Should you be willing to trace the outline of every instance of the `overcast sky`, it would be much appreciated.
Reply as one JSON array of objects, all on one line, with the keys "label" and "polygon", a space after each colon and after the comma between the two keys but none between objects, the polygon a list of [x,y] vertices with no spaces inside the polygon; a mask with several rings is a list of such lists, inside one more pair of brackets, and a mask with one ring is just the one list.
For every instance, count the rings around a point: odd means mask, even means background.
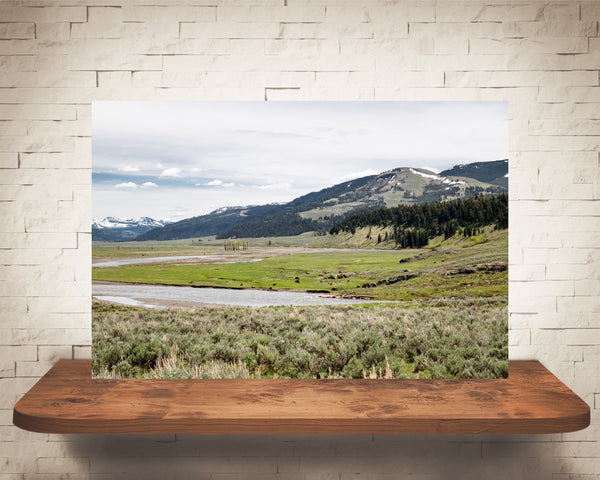
[{"label": "overcast sky", "polygon": [[150,216],[156,219],[178,220],[207,213],[223,206],[250,205],[289,201],[299,196],[343,181],[400,167],[419,167],[440,171],[461,163],[508,158],[508,115],[506,102],[93,102],[93,218]]}]

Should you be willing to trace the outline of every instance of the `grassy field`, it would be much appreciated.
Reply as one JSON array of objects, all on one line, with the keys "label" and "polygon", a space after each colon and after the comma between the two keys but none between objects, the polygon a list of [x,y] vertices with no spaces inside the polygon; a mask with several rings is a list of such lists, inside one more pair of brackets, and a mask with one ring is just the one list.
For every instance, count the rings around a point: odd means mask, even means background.
[{"label": "grassy field", "polygon": [[[488,230],[477,236],[432,239],[428,248],[397,250],[392,242],[377,242],[378,236],[385,237],[385,230],[358,230],[355,235],[281,237],[250,240],[250,250],[232,252],[223,250],[223,241],[210,238],[164,242],[139,242],[93,245],[93,260],[110,258],[230,254],[249,255],[262,258],[260,262],[224,264],[156,264],[93,268],[93,280],[206,287],[246,288],[313,291],[337,295],[399,302],[332,307],[205,307],[157,311],[93,302],[93,368],[95,377],[201,378],[447,378],[504,377],[507,373],[508,232]],[[323,250],[335,246],[346,248]]]},{"label": "grassy field", "polygon": [[[310,232],[295,236],[271,237],[254,238],[248,239],[251,251],[256,252],[268,253],[277,248],[329,248],[350,249],[354,248],[369,249],[395,250],[396,246],[393,240],[378,242],[378,236],[385,238],[386,232],[391,239],[392,229],[379,227],[371,228],[359,228],[354,236],[346,231],[335,235],[326,234],[320,235]],[[92,256],[98,260],[106,258],[121,258],[151,256],[186,255],[195,255],[223,253],[223,240],[212,237],[204,237],[178,240],[133,242],[94,242],[92,248]],[[460,247],[468,243],[469,239],[458,237],[442,242],[445,244]],[[432,243],[440,243],[442,239],[432,240]],[[486,235],[492,235],[491,231]]]},{"label": "grassy field", "polygon": [[158,311],[95,302],[93,306],[93,372],[95,377],[190,378],[491,378],[507,376],[507,310],[505,297],[488,298],[440,299],[399,304],[375,304],[354,306],[276,307],[207,307]]},{"label": "grassy field", "polygon": [[[458,273],[461,267],[488,264],[494,262],[507,262],[507,236],[505,232],[490,232],[482,242],[474,238],[441,243],[436,249],[359,251],[347,250],[314,251],[309,253],[289,253],[284,249],[279,249],[275,255],[253,263],[161,265],[141,265],[95,268],[92,274],[93,280],[202,287],[251,288],[279,290],[301,290],[376,299],[395,300],[409,300],[415,298],[430,298],[438,296],[484,296],[507,295],[507,271],[488,271],[484,270],[468,273]],[[273,248],[260,247],[248,250],[252,255],[273,254]],[[407,273],[417,275],[413,278],[390,284],[390,279]],[[183,246],[173,246],[169,254],[183,254]],[[138,254],[150,255],[148,251],[138,246]]]}]

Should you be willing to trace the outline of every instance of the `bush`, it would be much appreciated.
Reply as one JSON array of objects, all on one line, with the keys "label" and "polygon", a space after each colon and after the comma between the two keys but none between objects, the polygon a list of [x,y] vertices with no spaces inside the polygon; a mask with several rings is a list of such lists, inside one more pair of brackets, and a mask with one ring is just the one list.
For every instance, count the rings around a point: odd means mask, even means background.
[{"label": "bush", "polygon": [[[93,375],[132,377],[138,375],[200,376],[204,378],[220,378],[228,372],[241,378],[248,376],[303,378],[363,378],[363,369],[370,375],[374,366],[377,375],[384,375],[387,361],[394,378],[434,377],[447,378],[506,377],[508,368],[506,299],[457,298],[437,299],[428,302],[408,302],[391,305],[361,305],[326,307],[205,307],[186,310],[153,311],[130,307],[109,308],[104,304],[93,303]],[[175,346],[177,351],[176,367],[164,362]],[[155,368],[160,361],[162,368]]]}]

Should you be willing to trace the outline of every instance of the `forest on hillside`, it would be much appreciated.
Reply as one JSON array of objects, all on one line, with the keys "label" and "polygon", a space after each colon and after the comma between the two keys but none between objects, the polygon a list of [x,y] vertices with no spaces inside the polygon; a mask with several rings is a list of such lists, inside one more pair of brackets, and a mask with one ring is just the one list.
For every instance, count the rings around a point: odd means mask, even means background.
[{"label": "forest on hillside", "polygon": [[[466,236],[475,235],[479,229],[485,226],[493,225],[498,229],[508,229],[508,196],[505,192],[496,196],[480,195],[471,198],[440,202],[433,202],[417,205],[402,205],[394,207],[368,210],[348,216],[341,222],[331,228],[330,233],[335,234],[342,232],[348,232],[354,234],[357,228],[376,226],[393,228],[392,238],[399,247],[406,248],[419,248],[425,246],[430,238],[442,235],[447,239],[459,232]],[[388,241],[389,237],[380,240]]]}]

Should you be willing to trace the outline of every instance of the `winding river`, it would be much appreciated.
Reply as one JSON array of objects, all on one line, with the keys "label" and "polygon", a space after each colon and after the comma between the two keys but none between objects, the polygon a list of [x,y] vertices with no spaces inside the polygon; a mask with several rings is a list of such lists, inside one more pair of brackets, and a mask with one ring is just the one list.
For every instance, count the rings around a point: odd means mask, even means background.
[{"label": "winding river", "polygon": [[197,288],[181,286],[170,286],[139,284],[93,284],[92,291],[93,296],[100,300],[104,300],[128,305],[143,306],[149,308],[168,308],[160,302],[183,302],[197,304],[210,304],[244,306],[273,306],[296,305],[300,306],[317,305],[334,305],[368,303],[373,301],[325,297],[320,294],[290,291],[274,291],[246,289]]},{"label": "winding river", "polygon": [[[182,286],[170,286],[143,284],[93,283],[92,294],[97,299],[128,305],[157,309],[169,308],[168,304],[172,302],[185,302],[185,304],[209,304],[243,306],[276,306],[295,305],[299,306],[320,305],[336,305],[370,303],[375,301],[327,297],[321,294],[292,291],[277,291],[249,289],[197,288]],[[241,255],[218,255],[143,257],[118,259],[93,263],[92,267],[97,268],[152,263],[197,260],[209,263],[237,263],[262,261],[262,258],[248,257]]]}]

